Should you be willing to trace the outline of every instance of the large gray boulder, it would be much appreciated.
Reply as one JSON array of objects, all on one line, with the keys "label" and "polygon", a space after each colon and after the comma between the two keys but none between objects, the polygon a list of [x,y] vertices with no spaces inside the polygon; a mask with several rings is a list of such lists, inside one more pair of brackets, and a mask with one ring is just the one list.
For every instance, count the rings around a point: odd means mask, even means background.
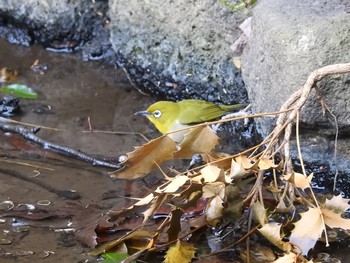
[{"label": "large gray boulder", "polygon": [[77,0],[73,1],[65,0],[28,0],[24,1],[12,0],[0,0],[0,36],[15,44],[29,45],[37,43],[52,49],[64,51],[73,51],[81,49],[85,59],[93,59],[100,58],[108,49],[110,45],[108,38],[109,34],[108,30],[104,28],[104,21],[108,20],[107,15],[108,5],[108,1],[91,1]]},{"label": "large gray boulder", "polygon": [[[252,34],[244,51],[242,62],[242,72],[246,87],[255,112],[261,112],[276,111],[293,92],[302,87],[308,75],[315,69],[331,64],[350,62],[350,2],[339,0],[330,1],[322,0],[315,1],[311,0],[302,1],[294,0],[259,0],[253,11],[252,26]],[[334,165],[334,149],[335,127],[333,116],[329,113],[323,114],[317,95],[325,101],[337,118],[340,133],[337,151],[338,167],[343,170],[350,171],[350,81],[350,74],[328,77],[320,83],[317,94],[313,93],[303,111],[301,118],[301,126],[304,140],[304,158],[308,161],[318,161]],[[269,133],[275,123],[275,119],[268,117],[256,119],[260,133],[265,136]]]},{"label": "large gray boulder", "polygon": [[239,72],[232,63],[232,52],[230,46],[240,34],[237,26],[243,21],[242,14],[232,12],[228,7],[215,0],[188,1],[184,0],[173,1],[169,0],[151,0],[145,1],[131,0],[127,1],[109,0],[109,7],[111,42],[115,51],[120,56],[124,58],[123,66],[127,68],[133,80],[142,85],[145,90],[152,94],[165,97],[174,100],[189,97],[194,97],[214,101],[220,101],[228,103],[247,101],[247,95]]}]

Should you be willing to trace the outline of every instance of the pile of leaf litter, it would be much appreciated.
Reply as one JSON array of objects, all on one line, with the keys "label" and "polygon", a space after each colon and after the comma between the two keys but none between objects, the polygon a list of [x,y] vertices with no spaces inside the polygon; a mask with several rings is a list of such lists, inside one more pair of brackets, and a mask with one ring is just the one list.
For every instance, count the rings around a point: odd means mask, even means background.
[{"label": "pile of leaf litter", "polygon": [[[164,183],[132,205],[121,210],[109,212],[110,217],[109,221],[120,227],[137,215],[140,219],[138,224],[121,236],[101,245],[92,252],[96,255],[114,251],[115,255],[125,253],[129,255],[124,262],[129,262],[141,256],[157,251],[165,251],[164,262],[186,262],[237,249],[242,260],[249,262],[312,262],[310,258],[317,257],[310,252],[321,237],[327,246],[329,245],[328,234],[334,229],[350,230],[350,220],[343,217],[349,207],[348,200],[339,195],[334,196],[318,195],[313,191],[311,183],[313,174],[306,174],[299,139],[299,121],[302,107],[308,99],[310,92],[323,77],[332,74],[350,73],[350,64],[338,64],[324,67],[312,72],[303,87],[292,95],[284,104],[279,112],[238,117],[225,121],[259,117],[265,115],[278,115],[276,126],[270,135],[259,144],[238,154],[230,155],[214,152],[219,139],[209,125],[214,123],[201,124],[192,127],[181,144],[177,145],[166,135],[153,140],[129,153],[123,169],[112,173],[112,177],[131,179],[145,177],[153,168],[161,169],[160,165],[167,160],[189,158],[199,152],[205,164],[187,170],[183,172],[173,171],[169,174],[164,174]],[[229,244],[216,251],[200,253],[193,238],[204,226],[217,230],[217,235],[223,239],[230,239]],[[294,124],[297,146],[302,172],[295,172],[290,154],[292,132]],[[123,252],[118,252],[121,247],[128,248]],[[131,250],[138,251],[130,255]],[[113,258],[113,254],[104,254],[109,256]],[[269,245],[273,250],[267,249]]]},{"label": "pile of leaf litter", "polygon": [[[37,212],[33,211],[26,215],[22,212],[10,211],[5,216],[25,216],[29,218],[40,219],[55,216],[72,218],[73,226],[76,226],[76,238],[90,247],[92,255],[104,257],[104,262],[158,262],[163,261],[167,263],[201,261],[219,261],[223,255],[228,262],[320,262],[316,254],[311,252],[320,238],[328,246],[330,233],[334,233],[333,229],[341,229],[346,237],[350,227],[350,220],[345,218],[344,214],[350,206],[348,200],[339,195],[335,196],[315,193],[312,188],[312,174],[307,174],[303,162],[299,139],[299,120],[302,107],[308,99],[310,92],[323,77],[333,74],[350,73],[350,64],[338,64],[324,67],[312,72],[302,88],[294,93],[284,104],[279,112],[252,114],[192,126],[179,146],[168,136],[164,135],[137,148],[126,156],[117,167],[123,167],[109,174],[114,178],[125,179],[145,178],[152,170],[159,169],[163,174],[162,183],[144,196],[132,200],[132,204],[121,209],[112,209],[103,213],[91,207],[78,206],[71,200],[65,209],[55,209]],[[232,155],[214,151],[220,140],[210,126],[222,122],[261,117],[268,115],[277,116],[276,128],[262,142],[242,152]],[[193,162],[184,172],[172,169],[167,173],[162,170],[168,160],[193,158]],[[301,172],[296,172],[290,154],[292,133],[294,125]],[[203,240],[203,236],[207,237],[210,249],[198,244],[198,240]]]}]

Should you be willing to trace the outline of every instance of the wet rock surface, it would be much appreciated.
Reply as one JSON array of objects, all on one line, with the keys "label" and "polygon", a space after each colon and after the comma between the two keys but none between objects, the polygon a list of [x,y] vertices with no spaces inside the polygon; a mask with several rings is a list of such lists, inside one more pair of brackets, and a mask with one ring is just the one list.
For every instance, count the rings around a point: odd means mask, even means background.
[{"label": "wet rock surface", "polygon": [[199,98],[212,101],[220,101],[225,103],[242,102],[247,101],[247,95],[239,72],[233,64],[232,59],[233,53],[229,47],[239,35],[238,25],[243,21],[244,15],[232,11],[227,7],[214,0],[210,0],[191,3],[187,1],[161,1],[153,0],[142,6],[138,0],[133,0],[128,2],[110,1],[109,15],[111,19],[110,29],[113,49],[124,57],[122,64],[127,68],[132,79],[138,84],[143,84],[146,91],[158,96],[173,100],[184,98]]},{"label": "wet rock surface", "polygon": [[[350,23],[350,4],[346,1],[283,1],[263,0],[258,2],[253,11],[252,28],[252,34],[243,55],[243,65],[242,70],[249,97],[255,112],[277,111],[289,96],[295,91],[302,87],[308,76],[312,71],[325,65],[350,62],[350,37],[349,33]],[[301,132],[303,136],[303,157],[309,161],[326,162],[335,170],[336,166],[349,174],[350,144],[349,130],[350,126],[350,74],[328,76],[320,82],[316,92],[312,94],[303,109],[301,116]],[[261,134],[267,135],[275,123],[275,119],[268,117],[257,119],[258,127]],[[339,141],[335,144],[336,125],[333,117],[336,116],[339,129]],[[321,99],[331,108],[332,114],[324,110],[321,105]],[[335,161],[334,154],[335,145],[337,149],[337,156]],[[296,149],[293,154],[297,156]]]},{"label": "wet rock surface", "polygon": [[85,60],[107,58],[111,63],[115,63],[125,68],[136,85],[148,93],[171,100],[177,100],[185,98],[198,98],[226,103],[247,102],[247,94],[239,72],[232,63],[232,52],[229,47],[240,34],[238,26],[247,15],[248,9],[243,10],[241,14],[230,9],[217,1],[209,0],[193,3],[185,1],[165,1],[153,0],[143,4],[138,1],[27,1],[23,3],[12,0],[0,1],[0,36],[7,38],[12,43],[28,45],[38,43],[55,50],[74,51],[80,52]]}]

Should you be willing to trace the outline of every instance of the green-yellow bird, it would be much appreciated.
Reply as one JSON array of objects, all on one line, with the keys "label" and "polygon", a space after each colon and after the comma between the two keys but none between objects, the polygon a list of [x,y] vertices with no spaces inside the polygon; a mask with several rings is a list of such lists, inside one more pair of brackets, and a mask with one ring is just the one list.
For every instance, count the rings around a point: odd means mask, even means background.
[{"label": "green-yellow bird", "polygon": [[[237,111],[246,107],[247,105],[242,104],[228,105],[220,105],[202,100],[189,99],[177,102],[165,101],[160,101],[153,104],[146,110],[137,112],[134,114],[137,115],[146,116],[162,134],[164,134],[196,124],[213,120],[218,118],[230,112]],[[188,130],[184,130],[184,131],[168,134],[175,142],[180,143],[183,139]]]}]

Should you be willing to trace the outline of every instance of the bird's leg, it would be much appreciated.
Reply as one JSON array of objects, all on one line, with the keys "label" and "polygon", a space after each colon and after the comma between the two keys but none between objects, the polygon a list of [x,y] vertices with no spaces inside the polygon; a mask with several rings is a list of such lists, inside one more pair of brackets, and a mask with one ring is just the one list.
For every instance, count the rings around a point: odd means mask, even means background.
[{"label": "bird's leg", "polygon": [[[247,116],[251,113],[250,108],[251,110],[251,104],[250,104],[245,108],[237,112],[227,114],[221,117],[221,120],[224,120],[237,117]],[[218,131],[222,123],[217,123],[219,124],[212,125],[212,129],[216,132]],[[247,126],[249,121],[249,118],[244,118],[244,126]]]}]

